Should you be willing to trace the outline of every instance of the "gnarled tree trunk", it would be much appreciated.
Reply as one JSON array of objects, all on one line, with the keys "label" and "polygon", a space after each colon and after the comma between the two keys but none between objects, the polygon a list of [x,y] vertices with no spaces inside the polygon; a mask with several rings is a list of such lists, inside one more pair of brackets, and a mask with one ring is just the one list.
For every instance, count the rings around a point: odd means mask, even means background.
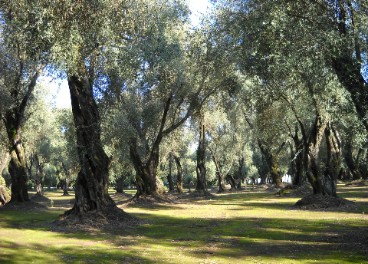
[{"label": "gnarled tree trunk", "polygon": [[[276,186],[281,187],[282,185],[282,178],[280,169],[278,163],[277,159],[277,155],[274,155],[259,139],[258,141],[258,145],[265,160],[269,171],[269,175],[270,175],[273,182]],[[284,143],[280,148],[281,151],[282,146],[283,148]]]},{"label": "gnarled tree trunk", "polygon": [[338,134],[336,130],[332,126],[330,122],[328,122],[325,131],[326,142],[327,152],[327,167],[325,172],[324,183],[324,187],[327,194],[332,196],[336,196],[336,186],[338,177],[341,172],[341,142]]},{"label": "gnarled tree trunk", "polygon": [[68,83],[70,91],[73,116],[76,129],[77,147],[78,156],[80,164],[80,170],[77,177],[75,188],[75,202],[73,208],[65,213],[67,215],[83,215],[89,212],[94,211],[106,212],[107,208],[116,207],[114,202],[108,193],[108,170],[110,161],[103,149],[100,137],[100,118],[97,106],[93,95],[92,82],[82,74],[78,75],[72,75],[68,76]]},{"label": "gnarled tree trunk", "polygon": [[11,198],[10,202],[24,202],[29,200],[27,188],[27,170],[25,154],[23,145],[21,137],[21,117],[18,111],[16,109],[7,111],[5,117],[5,124],[9,141],[10,151],[10,161],[8,166],[8,170],[11,176]]},{"label": "gnarled tree trunk", "polygon": [[270,166],[271,166],[270,175],[274,184],[276,184],[276,186],[281,187],[282,185],[282,177],[280,169],[279,164],[276,157],[272,155],[271,157]]},{"label": "gnarled tree trunk", "polygon": [[311,132],[309,139],[308,147],[306,153],[306,157],[308,166],[307,171],[307,177],[313,189],[313,194],[326,194],[323,181],[323,174],[320,170],[319,161],[319,151],[320,147],[324,134],[327,123],[328,122],[324,121],[320,115],[317,115],[313,126]]},{"label": "gnarled tree trunk", "polygon": [[234,175],[228,174],[226,176],[226,181],[230,184],[231,188],[231,189],[229,190],[234,191],[237,189],[237,183],[234,177],[232,176]]},{"label": "gnarled tree trunk", "polygon": [[162,195],[164,191],[162,185],[160,181],[157,177],[157,170],[159,162],[159,146],[158,144],[153,147],[150,153],[150,156],[146,162],[142,162],[141,158],[138,152],[136,139],[132,139],[130,143],[130,158],[132,162],[136,172],[136,183],[137,191],[136,196],[137,198],[143,195],[151,195],[155,196],[158,195]]}]

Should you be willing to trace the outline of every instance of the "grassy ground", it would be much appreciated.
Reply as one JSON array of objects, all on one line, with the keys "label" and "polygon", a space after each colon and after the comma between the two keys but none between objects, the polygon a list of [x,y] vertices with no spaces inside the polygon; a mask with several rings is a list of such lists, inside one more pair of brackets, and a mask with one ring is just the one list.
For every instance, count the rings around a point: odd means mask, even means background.
[{"label": "grassy ground", "polygon": [[[241,192],[216,195],[207,199],[197,199],[193,198],[183,199],[174,204],[163,204],[147,207],[136,205],[124,206],[125,211],[144,220],[144,224],[129,227],[111,232],[93,229],[88,232],[73,232],[53,231],[50,223],[71,206],[70,201],[71,197],[63,197],[59,191],[45,193],[48,199],[43,202],[49,207],[44,210],[19,208],[15,210],[0,210],[0,263],[368,263],[368,229],[366,212],[368,212],[368,187],[339,186],[339,195],[357,203],[360,209],[354,210],[304,211],[290,208],[299,198],[278,197],[262,189],[247,189]],[[123,201],[124,197],[113,195],[117,202]]]}]

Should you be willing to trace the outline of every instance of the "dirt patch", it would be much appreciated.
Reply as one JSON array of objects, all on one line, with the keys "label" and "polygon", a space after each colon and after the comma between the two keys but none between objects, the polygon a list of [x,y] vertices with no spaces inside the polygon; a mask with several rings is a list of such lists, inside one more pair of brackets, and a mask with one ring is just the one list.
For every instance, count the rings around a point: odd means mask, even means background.
[{"label": "dirt patch", "polygon": [[215,195],[210,192],[200,191],[196,191],[192,192],[188,193],[189,194],[185,196],[186,198],[201,199],[210,199],[215,197]]},{"label": "dirt patch", "polygon": [[47,208],[48,207],[41,204],[40,204],[31,200],[30,201],[22,202],[13,202],[5,204],[4,206],[0,208],[0,210],[13,210],[27,212],[41,210],[46,210]]},{"label": "dirt patch", "polygon": [[358,186],[356,187],[363,186],[368,186],[368,180],[356,180],[348,183],[346,183],[346,186]]},{"label": "dirt patch", "polygon": [[92,211],[82,214],[67,214],[62,215],[56,220],[50,224],[51,230],[59,232],[76,232],[96,230],[103,230],[113,232],[115,233],[121,231],[130,226],[138,225],[143,223],[143,221],[131,215],[116,207],[111,207],[104,210],[96,211]]},{"label": "dirt patch", "polygon": [[307,196],[296,202],[294,206],[295,208],[307,210],[330,209],[337,210],[335,209],[346,210],[356,210],[359,208],[358,207],[354,202],[347,200],[343,198],[330,196],[326,195],[317,194],[317,195],[312,194]]},{"label": "dirt patch", "polygon": [[36,194],[31,197],[31,201],[45,205],[50,205],[51,201],[50,199],[44,196],[39,194]]},{"label": "dirt patch", "polygon": [[161,195],[142,195],[138,197],[135,196],[125,201],[120,202],[119,205],[128,206],[137,206],[147,208],[153,208],[160,204],[174,204],[176,199],[173,195],[163,194]]},{"label": "dirt patch", "polygon": [[281,196],[290,197],[304,197],[309,195],[313,192],[312,188],[310,184],[306,182],[306,183],[303,184],[299,186],[295,185],[287,185],[283,188],[274,194]]}]

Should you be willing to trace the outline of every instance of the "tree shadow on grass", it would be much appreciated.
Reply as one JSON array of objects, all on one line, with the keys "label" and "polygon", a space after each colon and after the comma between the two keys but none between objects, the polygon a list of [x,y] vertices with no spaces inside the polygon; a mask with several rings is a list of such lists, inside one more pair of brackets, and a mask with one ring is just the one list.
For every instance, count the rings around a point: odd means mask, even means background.
[{"label": "tree shadow on grass", "polygon": [[[78,246],[52,246],[39,243],[33,243],[25,245],[5,241],[1,241],[0,245],[3,250],[0,253],[0,263],[14,264],[23,263],[94,263],[98,264],[103,263],[148,263],[158,263],[133,252],[119,247],[103,248],[98,248],[87,244]],[[29,252],[36,252],[30,256]]]},{"label": "tree shadow on grass", "polygon": [[[157,254],[160,250],[172,254],[180,252],[183,258],[187,258],[191,260],[207,260],[220,263],[235,263],[251,261],[274,262],[280,263],[286,260],[291,261],[311,262],[316,260],[320,263],[361,263],[367,260],[368,244],[368,228],[362,218],[355,221],[344,221],[344,219],[309,219],[246,217],[214,218],[203,216],[203,218],[180,217],[173,215],[164,215],[176,205],[172,205],[158,208],[164,212],[159,214],[156,209],[146,209],[144,213],[135,213],[134,216],[148,220],[143,224],[120,230],[90,230],[89,233],[53,231],[66,245],[52,246],[46,242],[19,244],[8,242],[0,242],[0,246],[5,248],[0,255],[0,263],[18,263],[24,260],[22,256],[13,256],[21,247],[20,253],[24,252],[24,256],[37,256],[37,252],[42,252],[40,262],[51,262],[46,255],[63,263],[154,263],[163,262],[164,257]],[[55,212],[45,211],[43,212],[31,212],[31,215],[20,212],[8,212],[0,220],[0,227],[15,227],[21,229],[48,231],[47,223],[55,218]],[[269,198],[269,194],[255,194],[250,197],[245,193],[231,194],[227,197],[221,197],[207,202],[215,205],[232,204],[244,209],[247,207],[254,208],[282,210],[289,206],[289,202],[269,204],[267,200],[257,200]],[[143,257],[141,248],[154,249],[151,253]],[[77,240],[76,245],[71,246],[64,241],[69,239]],[[177,263],[181,260],[174,257],[165,261],[169,263]],[[108,243],[109,247],[98,248]],[[92,242],[98,243],[96,248]],[[38,221],[32,224],[35,218]]]},{"label": "tree shadow on grass", "polygon": [[349,226],[331,221],[314,221],[295,219],[249,218],[215,219],[181,219],[170,217],[152,216],[153,224],[137,227],[139,233],[150,239],[151,243],[160,244],[166,247],[175,247],[199,259],[203,257],[238,260],[250,257],[269,258],[273,259],[277,262],[284,258],[306,261],[316,259],[328,261],[330,260],[334,263],[339,260],[343,260],[360,263],[367,258],[368,246],[367,242],[368,236],[368,228],[363,224],[359,226]]}]

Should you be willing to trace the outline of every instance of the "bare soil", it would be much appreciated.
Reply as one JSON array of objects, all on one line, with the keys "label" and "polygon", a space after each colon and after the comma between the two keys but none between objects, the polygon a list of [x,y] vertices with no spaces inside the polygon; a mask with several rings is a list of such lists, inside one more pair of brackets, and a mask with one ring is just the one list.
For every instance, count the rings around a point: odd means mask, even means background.
[{"label": "bare soil", "polygon": [[313,194],[312,194],[307,196],[296,202],[297,203],[293,206],[296,208],[306,210],[317,210],[321,209],[326,210],[326,209],[333,210],[357,210],[358,206],[353,202],[343,198],[330,196],[329,195]]}]

